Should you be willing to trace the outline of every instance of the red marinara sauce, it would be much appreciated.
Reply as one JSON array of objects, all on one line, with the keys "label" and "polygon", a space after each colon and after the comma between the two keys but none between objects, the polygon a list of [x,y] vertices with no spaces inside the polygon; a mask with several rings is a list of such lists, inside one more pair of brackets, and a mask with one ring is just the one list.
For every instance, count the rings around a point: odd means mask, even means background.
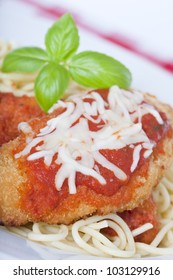
[{"label": "red marinara sauce", "polygon": [[[65,180],[63,185],[61,191],[58,191],[55,186],[55,175],[60,167],[54,161],[50,166],[46,166],[42,158],[28,162],[26,159],[19,159],[19,163],[21,167],[27,175],[27,182],[21,193],[22,201],[21,199],[22,208],[29,209],[35,212],[38,216],[44,213],[46,214],[47,210],[53,209],[66,198],[69,194],[68,182]],[[118,150],[110,150],[108,149],[100,150],[100,153],[105,156],[105,158],[117,166],[125,172],[127,176],[126,181],[122,181],[115,177],[113,172],[96,163],[99,169],[100,173],[106,180],[106,184],[102,185],[94,178],[90,176],[84,175],[78,172],[76,176],[76,186],[87,186],[87,188],[93,190],[95,193],[110,196],[114,195],[120,187],[127,184],[134,173],[148,160],[144,158],[145,149],[141,149],[140,158],[137,168],[133,173],[130,169],[133,159],[133,147],[127,146]],[[159,145],[159,153],[162,153],[162,144],[158,145],[166,136],[171,137],[172,133],[172,129],[164,112],[159,112],[164,122],[163,124],[159,124],[153,115],[149,113],[142,117],[142,126],[149,139],[156,143],[156,149]],[[98,130],[99,125],[89,121],[90,130],[94,131]],[[100,94],[106,99],[107,95],[107,91],[100,91]],[[21,148],[14,152],[16,153],[22,150]],[[31,152],[34,152],[34,148]]]}]

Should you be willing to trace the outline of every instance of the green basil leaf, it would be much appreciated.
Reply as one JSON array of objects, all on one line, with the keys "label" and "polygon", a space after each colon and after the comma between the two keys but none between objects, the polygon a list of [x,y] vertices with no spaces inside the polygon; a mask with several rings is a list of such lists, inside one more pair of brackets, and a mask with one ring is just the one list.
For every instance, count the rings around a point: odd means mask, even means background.
[{"label": "green basil leaf", "polygon": [[69,74],[67,70],[63,67],[54,63],[49,63],[43,67],[35,81],[35,92],[37,101],[42,109],[46,112],[51,108],[53,104],[57,102],[58,98],[59,100],[63,95],[68,85],[69,81]]},{"label": "green basil leaf", "polygon": [[55,59],[59,61],[61,61],[65,60],[75,53],[78,48],[79,44],[79,38],[78,31],[76,27],[75,23],[71,15],[70,14],[66,14],[60,18],[48,31],[45,38],[45,42],[46,48],[49,54]]},{"label": "green basil leaf", "polygon": [[47,53],[42,49],[37,47],[22,47],[24,48],[20,48],[16,49],[8,54],[6,56],[3,62],[2,69],[3,72],[16,72],[31,73],[36,71],[40,69],[45,63],[48,59]]},{"label": "green basil leaf", "polygon": [[131,73],[123,64],[111,57],[101,53],[89,51],[85,51],[73,56],[71,61],[69,70],[72,77],[76,82],[83,86],[91,88],[108,88],[114,85],[118,85],[120,87],[125,89],[129,87],[131,83]]}]

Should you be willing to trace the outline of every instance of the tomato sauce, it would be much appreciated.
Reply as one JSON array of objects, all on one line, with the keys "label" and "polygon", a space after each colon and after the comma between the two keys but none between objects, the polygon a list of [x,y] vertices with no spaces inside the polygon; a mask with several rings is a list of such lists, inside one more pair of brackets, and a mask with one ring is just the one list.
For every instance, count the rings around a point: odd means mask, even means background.
[{"label": "tomato sauce", "polygon": [[[57,191],[55,184],[55,176],[60,166],[53,162],[50,166],[46,166],[42,158],[33,161],[29,161],[21,159],[19,161],[21,168],[25,170],[28,180],[27,184],[21,193],[22,200],[21,203],[23,208],[35,213],[38,217],[44,213],[46,214],[47,210],[53,209],[70,194],[69,193],[68,183],[66,179],[63,185],[61,191]],[[100,150],[100,153],[113,163],[123,170],[126,173],[127,177],[126,181],[119,180],[114,174],[114,173],[95,162],[95,164],[99,169],[100,173],[106,180],[106,184],[102,185],[93,177],[84,175],[78,172],[76,176],[76,187],[85,185],[89,189],[93,190],[95,193],[110,196],[114,195],[120,187],[127,184],[133,174],[130,169],[133,159],[133,147],[127,146],[118,150]],[[164,121],[163,125],[158,124],[157,120],[155,119],[153,115],[149,114],[144,115],[142,119],[142,125],[144,130],[149,138],[157,143],[163,139],[169,132],[171,128],[165,114],[161,112],[160,115]],[[136,171],[146,162],[144,155],[145,149],[141,149],[140,159]],[[92,123],[90,120],[89,125],[91,130],[96,131],[98,130],[98,124]]]},{"label": "tomato sauce", "polygon": [[21,122],[27,121],[31,119],[31,118],[40,117],[44,116],[45,114],[39,107],[34,97],[23,96],[19,97],[14,96],[12,93],[0,93],[0,146],[5,143],[16,138],[19,134],[18,128],[18,124]]},{"label": "tomato sauce", "polygon": [[[121,213],[117,213],[128,225],[131,231],[145,224],[146,223],[151,223],[153,226],[153,228],[141,234],[136,236],[135,239],[136,242],[143,242],[149,244],[150,244],[158,232],[159,230],[159,225],[156,206],[151,196],[150,198],[146,200],[141,204],[137,207],[130,211],[125,211]],[[102,230],[103,233],[109,236],[116,236],[116,232],[111,228],[108,227],[103,229]]]}]

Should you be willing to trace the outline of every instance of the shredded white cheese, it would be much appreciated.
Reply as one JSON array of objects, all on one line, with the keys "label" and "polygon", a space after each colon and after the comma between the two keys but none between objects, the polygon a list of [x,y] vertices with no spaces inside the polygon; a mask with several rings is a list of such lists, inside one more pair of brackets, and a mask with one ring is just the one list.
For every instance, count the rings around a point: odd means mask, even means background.
[{"label": "shredded white cheese", "polygon": [[[108,169],[114,173],[114,176],[121,180],[126,180],[127,176],[125,172],[101,154],[99,150],[105,150],[120,149],[129,145],[133,152],[133,160],[129,171],[134,172],[138,165],[140,158],[140,154],[143,148],[145,158],[149,157],[155,144],[148,137],[142,128],[141,120],[143,115],[147,114],[148,112],[154,116],[159,124],[163,123],[161,116],[152,106],[145,103],[142,93],[136,92],[132,92],[119,89],[116,85],[109,89],[107,101],[104,100],[100,94],[94,91],[86,95],[82,94],[69,96],[65,101],[60,100],[49,110],[49,114],[58,108],[64,108],[63,112],[47,122],[46,126],[42,128],[38,134],[27,143],[26,147],[19,153],[14,156],[17,158],[28,155],[27,160],[35,160],[43,157],[45,165],[50,166],[54,158],[59,167],[58,171],[55,177],[55,186],[59,191],[67,178],[70,194],[76,193],[76,176],[77,172],[93,177],[102,185],[106,184],[106,180],[100,173],[98,164]],[[31,128],[23,123],[18,126],[26,135],[31,132]],[[97,127],[97,131],[93,131],[90,127],[91,122]],[[32,147],[35,147],[36,152],[31,153]]]},{"label": "shredded white cheese", "polygon": [[142,147],[142,145],[138,145],[134,148],[133,157],[133,162],[131,166],[130,171],[133,172],[136,168],[140,159],[140,154]]}]

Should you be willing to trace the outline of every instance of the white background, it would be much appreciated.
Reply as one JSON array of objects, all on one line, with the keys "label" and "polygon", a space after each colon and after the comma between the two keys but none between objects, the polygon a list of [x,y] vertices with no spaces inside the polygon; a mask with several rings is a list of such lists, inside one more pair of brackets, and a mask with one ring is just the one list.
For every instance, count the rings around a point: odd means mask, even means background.
[{"label": "white background", "polygon": [[[171,0],[86,0],[0,0],[0,38],[17,40],[20,43],[28,43],[32,41],[37,44],[42,42],[43,31],[48,25],[48,20],[42,15],[40,13],[36,7],[26,2],[33,2],[40,3],[49,7],[60,7],[77,15],[80,20],[84,23],[101,31],[109,34],[114,33],[120,35],[125,39],[136,45],[138,49],[162,59],[173,62],[173,1]],[[49,22],[53,22],[55,18],[51,18]],[[35,19],[33,22],[33,16]]]}]

